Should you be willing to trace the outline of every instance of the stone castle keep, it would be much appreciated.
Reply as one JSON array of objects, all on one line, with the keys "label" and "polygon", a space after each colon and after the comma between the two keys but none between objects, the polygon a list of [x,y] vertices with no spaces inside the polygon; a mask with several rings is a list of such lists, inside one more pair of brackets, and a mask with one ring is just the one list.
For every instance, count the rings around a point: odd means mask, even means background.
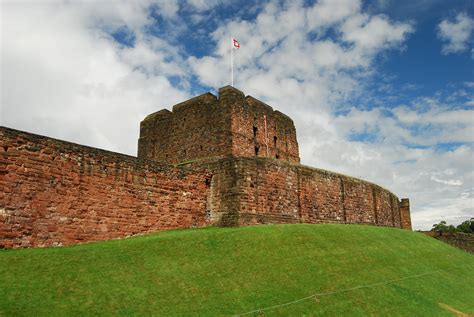
[{"label": "stone castle keep", "polygon": [[93,241],[120,238],[132,235],[168,229],[198,227],[214,225],[230,226],[265,223],[357,223],[411,229],[409,199],[399,200],[394,194],[375,184],[336,173],[300,165],[299,153],[294,124],[289,117],[258,100],[230,86],[220,88],[218,97],[207,93],[174,106],[172,111],[162,110],[149,115],[141,123],[137,157],[120,154],[6,128],[0,126],[0,248],[8,248],[65,245]]}]

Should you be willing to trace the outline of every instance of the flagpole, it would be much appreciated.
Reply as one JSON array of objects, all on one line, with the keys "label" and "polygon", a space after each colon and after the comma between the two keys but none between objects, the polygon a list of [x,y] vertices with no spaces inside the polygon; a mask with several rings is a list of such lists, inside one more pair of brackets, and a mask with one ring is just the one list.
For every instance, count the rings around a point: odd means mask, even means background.
[{"label": "flagpole", "polygon": [[231,37],[230,45],[231,57],[231,86],[234,86],[233,73],[233,38]]}]

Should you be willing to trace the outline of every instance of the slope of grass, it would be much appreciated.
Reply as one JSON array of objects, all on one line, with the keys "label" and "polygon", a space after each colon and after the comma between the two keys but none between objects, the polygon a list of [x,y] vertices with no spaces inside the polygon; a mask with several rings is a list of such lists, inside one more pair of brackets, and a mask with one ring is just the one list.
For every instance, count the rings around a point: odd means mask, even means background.
[{"label": "slope of grass", "polygon": [[350,316],[453,316],[453,311],[474,314],[474,256],[421,234],[397,229],[355,225],[279,225],[235,228],[211,228],[170,231],[134,238],[59,248],[0,251],[0,315],[28,315],[32,316],[71,315],[155,315],[172,316],[195,315],[233,315],[288,302],[317,293],[339,291],[365,285],[376,285],[308,299],[289,305],[263,311],[265,315]]}]

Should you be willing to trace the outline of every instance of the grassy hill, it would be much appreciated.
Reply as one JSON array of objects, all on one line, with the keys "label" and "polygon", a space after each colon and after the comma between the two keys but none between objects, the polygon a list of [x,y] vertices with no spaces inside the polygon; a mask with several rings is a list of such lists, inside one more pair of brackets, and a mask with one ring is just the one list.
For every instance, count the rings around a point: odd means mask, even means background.
[{"label": "grassy hill", "polygon": [[48,315],[161,315],[166,316],[207,315],[234,315],[295,301],[317,293],[321,295],[248,315],[283,316],[293,315],[320,316],[368,316],[451,316],[474,313],[474,256],[421,234],[397,229],[355,225],[278,225],[235,228],[213,228],[170,231],[128,239],[57,248],[0,251],[0,315]]}]

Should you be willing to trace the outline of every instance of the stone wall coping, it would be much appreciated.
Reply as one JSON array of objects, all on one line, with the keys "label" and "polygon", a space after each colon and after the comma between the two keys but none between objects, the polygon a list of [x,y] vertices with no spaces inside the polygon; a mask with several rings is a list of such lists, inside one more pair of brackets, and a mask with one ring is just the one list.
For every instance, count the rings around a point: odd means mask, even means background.
[{"label": "stone wall coping", "polygon": [[250,95],[248,95],[245,97],[246,101],[250,100],[250,101],[255,103],[259,105],[258,106],[263,108],[270,113],[274,113],[274,111],[273,107],[252,96]]},{"label": "stone wall coping", "polygon": [[294,125],[293,120],[287,115],[277,110],[275,110],[274,113],[275,117],[279,117],[279,118],[284,120],[282,121],[287,121],[291,122],[292,125]]},{"label": "stone wall coping", "polygon": [[167,109],[164,109],[160,110],[150,114],[147,116],[145,118],[142,122],[149,120],[157,119],[157,118],[161,117],[165,118],[170,116],[171,114],[172,116],[172,112]]},{"label": "stone wall coping", "polygon": [[[15,129],[3,126],[0,126],[0,135],[18,136],[36,144],[51,145],[51,143],[65,153],[70,152],[77,154],[78,153],[89,156],[98,156],[105,157],[115,162],[127,163],[138,168],[142,168],[153,171],[173,170],[183,170],[183,167],[177,164],[170,164],[144,158],[138,158],[138,157],[116,152],[101,149],[93,147],[62,140],[41,135]],[[198,167],[196,170],[200,170]]]},{"label": "stone wall coping", "polygon": [[197,106],[200,103],[208,104],[217,101],[217,97],[211,93],[209,92],[208,92],[195,97],[194,97],[183,102],[177,104],[172,107],[172,110],[173,114],[188,108]]},{"label": "stone wall coping", "polygon": [[219,97],[221,97],[221,95],[226,93],[227,92],[232,92],[241,95],[243,98],[245,94],[240,90],[230,85],[226,85],[226,86],[219,88],[218,93],[219,91]]}]

